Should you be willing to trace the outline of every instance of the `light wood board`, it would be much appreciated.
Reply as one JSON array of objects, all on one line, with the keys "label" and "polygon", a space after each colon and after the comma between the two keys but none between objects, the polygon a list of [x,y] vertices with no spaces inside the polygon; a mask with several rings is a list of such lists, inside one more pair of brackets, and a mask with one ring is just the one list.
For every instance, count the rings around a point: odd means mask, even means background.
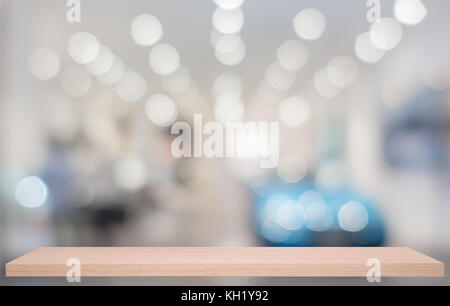
[{"label": "light wood board", "polygon": [[44,247],[33,251],[6,264],[6,277],[65,277],[70,268],[67,264],[68,259],[75,258],[80,261],[81,277],[133,277],[156,276],[243,276],[310,277],[366,277],[368,270],[367,261],[372,258],[378,259],[380,263],[381,277],[443,277],[445,264],[406,247],[333,247],[329,248],[315,247],[244,247],[240,248],[230,247]]}]

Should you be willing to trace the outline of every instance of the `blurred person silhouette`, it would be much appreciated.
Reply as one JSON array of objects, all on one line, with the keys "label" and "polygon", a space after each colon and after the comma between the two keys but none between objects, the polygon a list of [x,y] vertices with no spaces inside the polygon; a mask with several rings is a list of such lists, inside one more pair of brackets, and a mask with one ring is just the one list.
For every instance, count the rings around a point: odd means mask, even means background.
[{"label": "blurred person silhouette", "polygon": [[73,210],[72,201],[68,187],[75,175],[75,171],[71,159],[70,148],[72,144],[67,143],[56,137],[51,137],[49,141],[49,151],[42,172],[42,177],[49,189],[49,199],[50,213],[54,227],[55,243],[60,246],[68,245],[72,245],[76,239],[73,217]]}]

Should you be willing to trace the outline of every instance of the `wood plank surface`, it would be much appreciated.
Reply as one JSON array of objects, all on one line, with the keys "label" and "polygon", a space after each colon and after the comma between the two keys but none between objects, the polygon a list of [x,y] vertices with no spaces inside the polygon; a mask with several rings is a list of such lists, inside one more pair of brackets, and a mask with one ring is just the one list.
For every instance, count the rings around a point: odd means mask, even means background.
[{"label": "wood plank surface", "polygon": [[328,248],[318,247],[244,247],[240,248],[230,247],[44,247],[35,250],[6,264],[6,277],[65,277],[68,270],[67,261],[73,257],[80,261],[81,277],[133,277],[156,276],[248,276],[305,277],[366,277],[368,270],[367,261],[373,257],[381,262],[381,277],[442,277],[444,273],[444,263],[405,247],[332,247]]}]

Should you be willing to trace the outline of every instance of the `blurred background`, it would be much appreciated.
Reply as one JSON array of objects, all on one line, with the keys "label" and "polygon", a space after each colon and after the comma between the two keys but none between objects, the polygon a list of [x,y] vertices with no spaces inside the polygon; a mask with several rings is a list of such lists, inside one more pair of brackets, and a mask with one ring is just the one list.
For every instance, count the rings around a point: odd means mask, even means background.
[{"label": "blurred background", "polygon": [[[178,0],[101,0],[81,1],[81,23],[67,21],[77,17],[64,1],[46,1],[0,0],[0,248],[1,272],[0,284],[65,284],[65,280],[4,278],[4,263],[39,246],[409,246],[445,262],[450,258],[450,175],[449,168],[450,146],[450,45],[448,38],[450,3],[444,0],[396,0],[381,2],[381,19],[374,23],[368,21],[373,15],[365,1],[217,0],[190,1]],[[170,126],[177,121],[193,122],[194,113],[202,113],[205,121],[280,121],[280,162],[276,169],[261,169],[257,160],[249,158],[174,158],[171,153]],[[82,279],[84,284],[137,284],[170,285],[235,284],[239,285],[366,284],[362,279],[211,278],[148,278],[144,279]],[[388,279],[383,284],[446,284],[449,279]]]}]

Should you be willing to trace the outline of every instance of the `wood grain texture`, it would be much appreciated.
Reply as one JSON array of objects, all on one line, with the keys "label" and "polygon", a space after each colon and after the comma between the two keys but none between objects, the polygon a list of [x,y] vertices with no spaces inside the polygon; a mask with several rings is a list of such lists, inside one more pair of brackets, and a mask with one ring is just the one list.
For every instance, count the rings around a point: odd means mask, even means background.
[{"label": "wood grain texture", "polygon": [[405,247],[382,247],[370,248],[354,247],[350,248],[336,247],[327,248],[315,247],[245,247],[241,248],[227,247],[44,247],[33,251],[6,264],[6,277],[64,277],[70,268],[65,265],[70,258],[79,258],[81,265],[81,277],[133,277],[156,276],[253,276],[300,277],[366,277],[369,267],[365,266],[369,258],[378,258],[381,263],[381,277],[439,277],[444,276],[444,263]]}]

